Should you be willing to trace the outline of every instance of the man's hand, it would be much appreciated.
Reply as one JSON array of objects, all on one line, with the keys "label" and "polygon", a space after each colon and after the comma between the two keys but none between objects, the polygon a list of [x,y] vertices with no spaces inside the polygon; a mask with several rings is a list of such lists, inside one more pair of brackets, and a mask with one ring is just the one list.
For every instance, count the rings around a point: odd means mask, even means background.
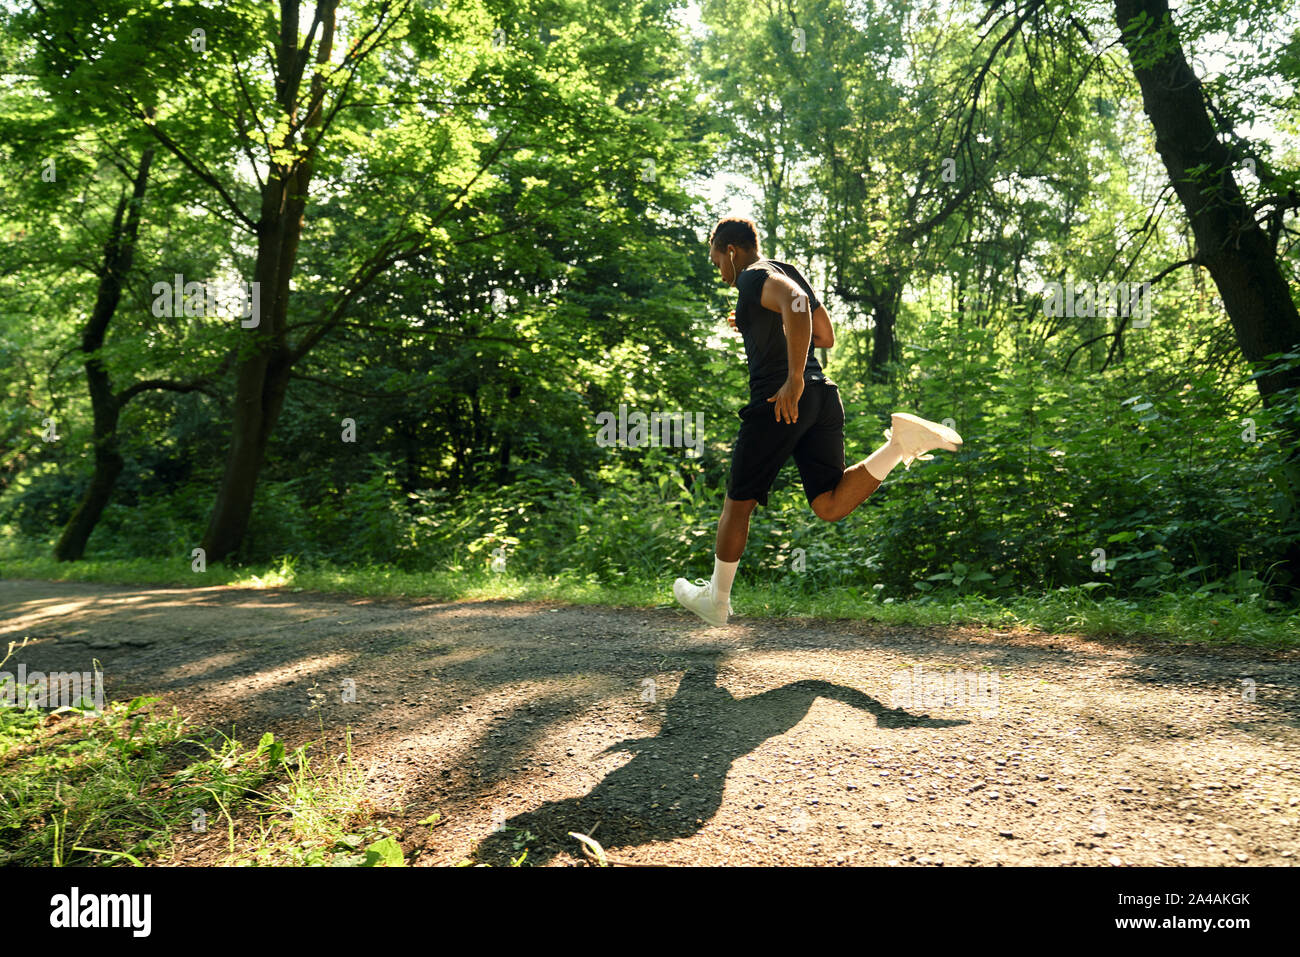
[{"label": "man's hand", "polygon": [[766,400],[771,403],[775,403],[774,411],[777,421],[792,424],[797,423],[799,401],[804,389],[804,382],[801,374],[797,379],[788,379],[774,396]]},{"label": "man's hand", "polygon": [[739,333],[736,321],[735,312],[732,311],[728,314],[727,321],[730,327],[733,332]]}]

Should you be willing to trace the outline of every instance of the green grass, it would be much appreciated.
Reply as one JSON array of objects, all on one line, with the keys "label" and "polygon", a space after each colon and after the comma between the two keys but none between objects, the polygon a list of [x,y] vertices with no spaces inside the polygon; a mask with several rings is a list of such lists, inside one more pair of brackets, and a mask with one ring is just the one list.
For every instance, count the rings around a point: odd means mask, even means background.
[{"label": "green grass", "polygon": [[[1300,612],[1268,599],[1259,583],[1247,579],[1236,590],[1204,588],[1137,598],[1098,597],[1089,589],[1072,586],[1043,593],[993,597],[938,588],[911,595],[890,595],[887,590],[821,587],[811,578],[786,573],[754,583],[739,580],[732,598],[738,615],[759,618],[803,617],[868,620],[893,625],[967,625],[1026,628],[1098,638],[1151,638],[1171,641],[1284,649],[1300,646]],[[29,554],[0,561],[0,577],[157,586],[267,588],[378,598],[407,598],[446,601],[504,600],[553,601],[578,605],[673,608],[669,580],[613,583],[577,573],[548,577],[485,570],[405,572],[383,567],[305,566],[290,559],[243,567],[210,566],[203,574],[191,571],[186,563],[156,559],[107,560],[64,563]]]},{"label": "green grass", "polygon": [[404,856],[391,831],[379,822],[377,811],[364,795],[364,776],[353,763],[349,738],[346,754],[314,760],[308,757],[309,743],[290,753],[268,732],[251,750],[229,736],[190,729],[174,708],[166,713],[155,698],[142,698],[107,704],[101,714],[79,708],[0,707],[0,866],[83,866],[188,862],[178,836],[197,829],[216,830],[223,836],[218,854],[205,853],[201,863],[244,865],[402,865]]},{"label": "green grass", "polygon": [[[365,794],[365,774],[353,763],[350,733],[345,754],[313,760],[307,756],[309,745],[300,746],[283,764],[283,779],[264,786],[252,804],[256,819],[255,830],[240,848],[231,834],[229,863],[264,866],[404,866],[405,860],[395,832],[379,821],[380,810]],[[400,816],[402,807],[392,810]]]},{"label": "green grass", "polygon": [[266,777],[264,754],[243,755],[234,741],[214,748],[207,740],[185,733],[183,719],[157,709],[157,699],[139,698],[110,704],[99,717],[74,709],[45,710],[9,707],[0,709],[0,845],[5,846],[1,862],[8,865],[46,866],[140,863],[169,853],[175,834],[190,827],[196,810],[216,816],[220,805],[227,804]]}]

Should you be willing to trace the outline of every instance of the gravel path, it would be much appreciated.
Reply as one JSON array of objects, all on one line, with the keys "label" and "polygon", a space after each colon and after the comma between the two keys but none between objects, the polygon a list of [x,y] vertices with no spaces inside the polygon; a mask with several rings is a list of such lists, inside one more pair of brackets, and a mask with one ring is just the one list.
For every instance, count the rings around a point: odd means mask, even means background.
[{"label": "gravel path", "polygon": [[[34,638],[5,668],[87,671],[93,657],[103,663],[110,698],[158,694],[196,722],[234,729],[248,743],[268,729],[291,745],[318,739],[340,749],[348,727],[373,800],[399,811],[404,849],[415,864],[504,863],[527,846],[529,863],[564,864],[582,858],[570,831],[592,834],[618,862],[674,864],[1065,865],[1290,865],[1300,853],[1300,661],[1294,653],[1090,642],[1073,636],[967,628],[884,627],[864,622],[738,619],[714,629],[681,612],[500,602],[440,603],[339,598],[282,591],[153,588],[0,580],[0,641]],[[435,810],[446,822],[433,828],[417,824]]]}]

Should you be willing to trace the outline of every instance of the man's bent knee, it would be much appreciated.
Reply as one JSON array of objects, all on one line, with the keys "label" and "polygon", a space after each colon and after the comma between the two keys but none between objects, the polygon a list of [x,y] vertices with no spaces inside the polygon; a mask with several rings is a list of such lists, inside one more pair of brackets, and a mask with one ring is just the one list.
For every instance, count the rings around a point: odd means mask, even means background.
[{"label": "man's bent knee", "polygon": [[820,519],[830,522],[839,521],[849,513],[836,506],[832,492],[826,492],[816,497],[811,503],[813,511]]}]

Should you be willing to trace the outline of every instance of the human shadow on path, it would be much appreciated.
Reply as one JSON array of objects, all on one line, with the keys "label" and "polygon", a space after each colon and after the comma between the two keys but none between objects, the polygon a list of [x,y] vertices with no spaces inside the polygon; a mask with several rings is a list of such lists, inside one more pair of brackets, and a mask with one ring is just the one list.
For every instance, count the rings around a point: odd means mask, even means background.
[{"label": "human shadow on path", "polygon": [[759,747],[766,739],[787,732],[800,722],[820,696],[873,713],[880,728],[940,728],[968,724],[965,720],[934,719],[888,708],[862,691],[821,680],[802,680],[745,698],[736,698],[718,684],[715,664],[688,669],[666,707],[661,731],[653,737],[623,740],[602,752],[628,751],[635,757],[609,774],[583,797],[551,802],[511,818],[479,844],[471,856],[477,861],[500,865],[518,857],[523,847],[528,847],[527,864],[548,863],[559,851],[577,852],[578,844],[567,832],[590,834],[607,850],[693,836],[719,809],[729,769],[735,760]]}]

